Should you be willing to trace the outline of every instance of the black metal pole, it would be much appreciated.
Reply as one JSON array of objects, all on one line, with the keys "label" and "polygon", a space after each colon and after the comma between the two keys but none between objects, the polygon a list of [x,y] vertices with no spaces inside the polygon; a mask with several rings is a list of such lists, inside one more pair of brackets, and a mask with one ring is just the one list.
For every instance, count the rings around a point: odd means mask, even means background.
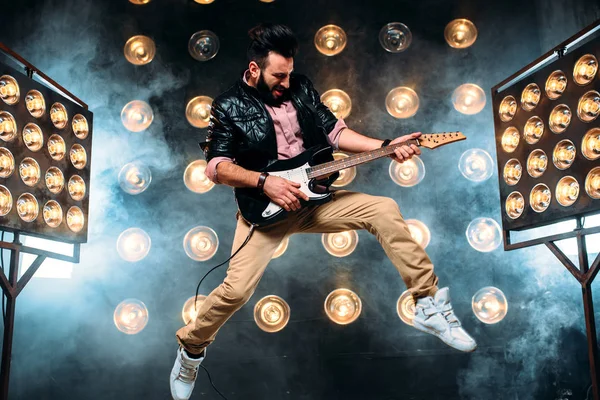
[{"label": "black metal pole", "polygon": [[[15,304],[16,298],[12,289],[5,292],[7,299],[6,312],[6,316],[4,328],[1,368],[0,372],[2,383],[2,400],[8,400],[9,383],[11,359],[12,355],[12,346],[14,329],[15,309]],[[18,279],[19,251],[18,248],[11,251],[10,263],[9,282],[12,288],[16,287]],[[13,243],[19,243],[19,234],[15,232]]]},{"label": "black metal pole", "polygon": [[600,400],[599,382],[598,375],[598,347],[596,333],[596,329],[592,293],[591,284],[583,284],[582,287],[583,300],[586,328],[588,346],[588,350],[593,396],[593,400]]}]

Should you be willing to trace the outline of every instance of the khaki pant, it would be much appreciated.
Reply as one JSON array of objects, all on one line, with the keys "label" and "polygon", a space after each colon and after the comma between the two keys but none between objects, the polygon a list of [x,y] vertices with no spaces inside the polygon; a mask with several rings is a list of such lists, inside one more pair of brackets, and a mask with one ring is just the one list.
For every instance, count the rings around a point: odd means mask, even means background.
[{"label": "khaki pant", "polygon": [[[248,242],[231,261],[224,282],[209,294],[198,311],[197,318],[176,332],[179,343],[192,354],[198,354],[213,341],[218,331],[227,320],[250,299],[275,251],[280,243],[285,237],[295,233],[331,233],[352,230],[365,229],[374,234],[382,246],[386,254],[399,272],[407,287],[415,298],[436,294],[438,280],[433,271],[433,265],[424,250],[414,241],[395,201],[390,198],[340,190],[335,192],[333,201],[317,206],[309,206],[288,214],[285,220],[264,227],[256,228]],[[250,225],[242,218],[238,218],[232,252],[237,250],[247,237]]]}]

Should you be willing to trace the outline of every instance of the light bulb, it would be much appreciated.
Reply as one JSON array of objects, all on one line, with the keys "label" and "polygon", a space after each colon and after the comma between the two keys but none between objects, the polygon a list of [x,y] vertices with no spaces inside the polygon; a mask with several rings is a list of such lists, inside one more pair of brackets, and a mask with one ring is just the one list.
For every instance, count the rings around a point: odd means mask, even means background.
[{"label": "light bulb", "polygon": [[[357,170],[356,166],[343,169],[339,171],[339,176],[332,184],[332,186],[337,188],[346,186],[352,182],[356,178]],[[332,154],[335,161],[340,160],[347,158],[348,156],[347,154],[340,152],[336,152]]]},{"label": "light bulb", "polygon": [[285,237],[280,243],[276,249],[272,257],[272,259],[278,258],[279,257],[284,254],[288,247],[289,243],[289,237]]},{"label": "light bulb", "polygon": [[473,115],[479,113],[484,107],[486,103],[486,97],[482,88],[474,84],[467,83],[460,86],[454,90],[452,97],[452,102],[456,110],[467,115]]},{"label": "light bulb", "polygon": [[41,149],[43,145],[43,135],[41,130],[39,126],[33,123],[28,123],[23,129],[22,133],[23,141],[27,148],[32,151],[35,152]]},{"label": "light bulb", "polygon": [[574,144],[569,140],[561,140],[555,147],[553,151],[553,162],[556,167],[561,170],[566,169],[571,166],[574,161],[576,154],[576,150]]},{"label": "light bulb", "polygon": [[6,178],[10,176],[14,172],[15,168],[15,162],[14,157],[10,151],[6,148],[0,146],[0,178]]},{"label": "light bulb", "polygon": [[560,97],[563,93],[567,86],[567,79],[565,74],[562,71],[558,70],[552,73],[548,78],[545,85],[545,90],[547,95],[549,99],[554,100]]},{"label": "light bulb", "polygon": [[141,35],[137,35],[128,39],[124,47],[124,55],[128,62],[135,65],[144,65],[150,63],[154,58],[156,51],[156,47],[154,41],[149,37]]},{"label": "light bulb", "polygon": [[36,160],[29,157],[25,157],[19,166],[19,171],[22,181],[28,186],[32,187],[36,185],[40,178],[40,167]]},{"label": "light bulb", "polygon": [[350,98],[347,93],[341,90],[337,89],[331,89],[321,94],[321,100],[330,110],[338,119],[343,119],[348,117],[351,111],[352,107],[352,103]]},{"label": "light bulb", "polygon": [[219,50],[220,46],[219,40],[216,34],[208,30],[203,30],[197,32],[192,35],[188,42],[188,52],[193,58],[199,61],[207,61],[215,57]]},{"label": "light bulb", "polygon": [[474,24],[470,21],[466,19],[456,19],[447,24],[444,31],[444,37],[449,46],[459,49],[463,49],[472,46],[477,38],[478,33]]},{"label": "light bulb", "polygon": [[550,190],[547,185],[543,184],[538,184],[533,187],[530,193],[530,197],[529,202],[531,207],[535,212],[540,213],[544,211],[549,207],[551,200],[551,194]]},{"label": "light bulb", "polygon": [[520,140],[520,135],[518,130],[514,127],[508,127],[504,132],[502,137],[501,142],[502,147],[505,152],[510,153],[514,152],[518,145]]},{"label": "light bulb", "polygon": [[139,228],[129,228],[122,232],[117,239],[117,252],[123,260],[130,262],[138,262],[147,256],[151,247],[151,238],[145,231]]},{"label": "light bulb", "polygon": [[87,155],[84,147],[79,144],[75,144],[71,147],[70,154],[70,158],[71,162],[75,168],[79,169],[83,169],[87,164]]},{"label": "light bulb", "polygon": [[202,295],[198,295],[197,298],[194,296],[190,297],[184,304],[182,311],[182,318],[186,326],[192,321],[196,319],[198,311],[206,299],[206,296]]},{"label": "light bulb", "polygon": [[500,289],[493,287],[484,287],[475,293],[472,299],[472,308],[475,315],[479,320],[487,324],[494,324],[499,322],[505,318],[508,308],[507,300],[504,294]]},{"label": "light bulb", "polygon": [[473,220],[471,222],[468,226],[466,232],[466,236],[469,243],[475,250],[482,252],[489,252],[495,250],[500,244],[502,240],[500,225],[493,219],[485,217],[481,217]]},{"label": "light bulb", "polygon": [[14,105],[19,101],[20,97],[20,89],[18,84],[16,80],[12,76],[8,75],[0,76],[0,97],[6,104],[10,105]]},{"label": "light bulb", "polygon": [[543,175],[547,168],[548,164],[548,158],[543,150],[537,149],[532,151],[528,157],[527,164],[527,170],[530,176],[537,178]]},{"label": "light bulb", "polygon": [[49,227],[55,228],[59,226],[62,222],[63,218],[62,209],[58,202],[53,200],[49,200],[44,206],[42,212],[44,220]]},{"label": "light bulb", "polygon": [[582,140],[582,152],[585,157],[589,160],[597,160],[600,156],[600,128],[592,128],[585,134]]},{"label": "light bulb", "polygon": [[73,117],[72,126],[73,132],[77,138],[83,140],[88,136],[89,130],[87,119],[81,114],[78,114]]},{"label": "light bulb", "polygon": [[205,160],[197,160],[190,163],[185,169],[183,177],[184,183],[188,189],[196,193],[205,193],[212,189],[215,185],[215,183],[209,180],[205,173],[207,164]]},{"label": "light bulb", "polygon": [[578,116],[581,121],[588,123],[594,121],[600,114],[600,93],[596,91],[589,91],[582,96],[579,101],[578,106]]},{"label": "light bulb", "polygon": [[414,219],[409,219],[405,221],[408,227],[412,238],[424,249],[428,246],[431,236],[429,228],[422,222],[418,220]]},{"label": "light bulb", "polygon": [[68,117],[67,111],[64,105],[60,103],[54,103],[50,110],[50,117],[52,122],[55,127],[59,129],[63,129],[67,125]]},{"label": "light bulb", "polygon": [[506,96],[502,101],[499,107],[499,114],[500,118],[503,122],[507,122],[512,120],[516,114],[517,108],[517,103],[516,99],[512,96]]},{"label": "light bulb", "polygon": [[140,162],[131,162],[122,167],[118,175],[119,184],[123,191],[130,194],[135,195],[142,193],[148,188],[152,180],[152,175],[150,169],[145,165]]},{"label": "light bulb", "polygon": [[413,322],[415,314],[415,303],[414,298],[409,290],[407,290],[402,293],[397,302],[396,310],[398,315],[402,321],[408,325],[413,326]]},{"label": "light bulb", "polygon": [[13,116],[9,113],[4,111],[0,111],[0,139],[6,142],[10,142],[14,140],[17,136],[17,125],[15,120]]},{"label": "light bulb", "polygon": [[315,46],[319,52],[327,56],[331,56],[336,55],[343,51],[347,43],[347,37],[343,29],[335,25],[326,25],[319,29],[315,35],[314,40]]},{"label": "light bulb", "polygon": [[144,329],[148,322],[149,317],[147,308],[142,301],[135,299],[126,299],[119,304],[115,309],[113,317],[114,322],[118,330],[127,334],[136,334],[140,332]]},{"label": "light bulb", "polygon": [[557,202],[561,205],[566,207],[570,206],[575,203],[579,195],[579,184],[575,178],[571,176],[565,176],[558,181],[556,188],[556,196]]},{"label": "light bulb", "polygon": [[49,167],[45,175],[45,182],[47,187],[51,193],[58,194],[63,190],[65,182],[63,173],[59,168],[55,167]]},{"label": "light bulb", "polygon": [[121,114],[121,120],[126,129],[133,132],[140,132],[148,128],[152,123],[154,115],[151,106],[142,100],[135,100],[126,104],[123,108]]},{"label": "light bulb", "polygon": [[389,92],[386,97],[386,108],[389,114],[394,117],[403,119],[411,117],[416,114],[419,107],[419,98],[417,94],[413,89],[406,87],[396,87]]},{"label": "light bulb", "polygon": [[71,231],[76,233],[82,230],[85,222],[85,218],[83,212],[80,208],[76,206],[71,206],[67,212],[67,225]]},{"label": "light bulb", "polygon": [[574,66],[573,75],[574,80],[578,85],[583,86],[589,84],[594,78],[598,70],[598,62],[595,56],[591,54],[586,54],[578,59]]},{"label": "light bulb", "polygon": [[510,159],[505,165],[503,172],[503,177],[505,181],[509,186],[513,186],[517,184],[522,176],[522,167],[520,163],[517,159]]},{"label": "light bulb", "polygon": [[387,51],[392,53],[396,53],[404,51],[410,46],[412,39],[412,34],[409,28],[404,24],[397,22],[389,23],[382,27],[379,33],[379,41],[382,47]]},{"label": "light bulb", "polygon": [[322,236],[322,243],[326,251],[330,254],[336,257],[344,257],[349,255],[356,249],[358,242],[358,235],[356,231],[351,230],[351,231],[338,232],[334,233],[324,233]]},{"label": "light bulb", "polygon": [[17,212],[19,216],[22,220],[26,222],[30,222],[34,221],[37,217],[39,212],[39,208],[37,200],[32,194],[28,193],[22,193],[17,200],[16,206]]},{"label": "light bulb", "polygon": [[571,118],[572,114],[568,106],[562,104],[555,107],[552,111],[549,118],[549,126],[552,132],[559,134],[565,131],[571,122]]},{"label": "light bulb", "polygon": [[213,99],[207,96],[197,96],[189,101],[186,107],[186,118],[191,125],[198,128],[205,128],[208,126],[210,119],[211,106],[213,101]]},{"label": "light bulb", "polygon": [[69,180],[68,185],[68,190],[69,194],[73,200],[77,201],[81,201],[85,195],[86,191],[86,186],[84,181],[81,177],[77,175],[73,175]]},{"label": "light bulb", "polygon": [[327,297],[324,303],[325,312],[328,317],[334,322],[341,325],[345,325],[354,322],[359,316],[362,310],[362,303],[359,297],[351,290],[343,288],[339,288],[331,292]]},{"label": "light bulb", "polygon": [[493,161],[489,153],[482,149],[469,149],[462,154],[459,160],[458,167],[462,175],[466,178],[474,182],[481,182],[490,178],[493,172]]},{"label": "light bulb", "polygon": [[523,195],[516,191],[510,194],[507,198],[505,205],[505,209],[507,214],[511,219],[515,219],[521,216],[524,210],[525,203]]},{"label": "light bulb", "polygon": [[401,163],[394,161],[390,161],[389,172],[390,176],[393,181],[400,186],[405,187],[409,187],[414,186],[421,182],[425,176],[425,166],[422,160],[417,156],[413,156],[412,158]]},{"label": "light bulb", "polygon": [[257,302],[254,308],[254,318],[258,327],[265,332],[272,333],[280,331],[286,326],[289,321],[291,312],[288,304],[280,296],[270,295],[262,298]]},{"label": "light bulb", "polygon": [[10,192],[5,186],[1,185],[0,186],[0,216],[4,216],[8,214],[12,209],[13,204],[13,200],[12,196]]},{"label": "light bulb", "polygon": [[541,138],[544,132],[544,124],[541,118],[536,116],[532,116],[534,117],[529,118],[525,125],[524,132],[524,137],[527,143],[534,144],[538,142]]},{"label": "light bulb", "polygon": [[208,227],[204,226],[197,226],[197,227],[190,229],[186,234],[183,240],[183,245],[185,253],[192,259],[198,261],[206,261],[212,258],[217,252],[219,245],[218,237],[215,231]]},{"label": "light bulb", "polygon": [[44,97],[39,91],[35,90],[30,90],[27,94],[25,98],[26,106],[27,109],[32,116],[36,118],[39,118],[44,115],[46,107]]},{"label": "light bulb", "polygon": [[531,83],[526,86],[522,93],[521,99],[521,103],[522,107],[525,111],[531,111],[536,107],[539,102],[541,96],[541,92],[539,87],[536,83]]},{"label": "light bulb", "polygon": [[591,198],[596,199],[600,199],[600,167],[595,167],[587,174],[585,184],[585,188],[586,192]]}]

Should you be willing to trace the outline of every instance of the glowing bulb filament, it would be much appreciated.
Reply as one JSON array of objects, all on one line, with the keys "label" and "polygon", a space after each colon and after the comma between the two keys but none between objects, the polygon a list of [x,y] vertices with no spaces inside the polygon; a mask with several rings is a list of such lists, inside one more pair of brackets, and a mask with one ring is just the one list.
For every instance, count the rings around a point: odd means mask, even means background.
[{"label": "glowing bulb filament", "polygon": [[0,95],[5,98],[6,97],[10,97],[14,96],[17,92],[17,88],[16,87],[12,82],[8,82],[8,83],[0,87]]}]

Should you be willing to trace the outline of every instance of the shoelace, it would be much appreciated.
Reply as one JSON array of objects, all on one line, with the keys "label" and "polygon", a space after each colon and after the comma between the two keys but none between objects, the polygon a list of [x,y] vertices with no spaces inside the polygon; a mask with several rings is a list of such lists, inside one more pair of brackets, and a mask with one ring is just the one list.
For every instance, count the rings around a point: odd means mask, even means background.
[{"label": "shoelace", "polygon": [[187,383],[191,383],[195,381],[196,379],[198,368],[197,366],[189,366],[185,364],[185,361],[182,357],[181,361],[181,365],[180,369],[179,376],[183,382]]}]

